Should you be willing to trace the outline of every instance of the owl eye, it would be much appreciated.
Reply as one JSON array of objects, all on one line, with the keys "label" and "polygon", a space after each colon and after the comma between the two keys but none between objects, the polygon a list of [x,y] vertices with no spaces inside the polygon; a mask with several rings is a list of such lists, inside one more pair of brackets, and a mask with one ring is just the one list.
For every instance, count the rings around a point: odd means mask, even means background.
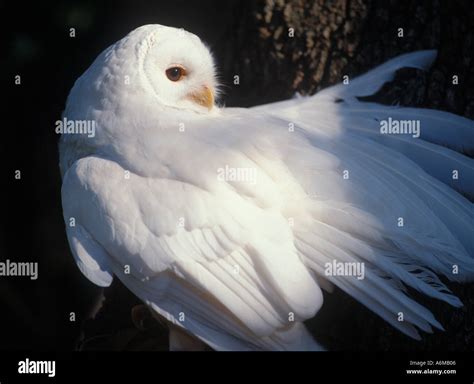
[{"label": "owl eye", "polygon": [[167,78],[171,81],[176,82],[182,79],[186,74],[185,69],[181,67],[177,66],[175,66],[168,68],[166,71]]}]

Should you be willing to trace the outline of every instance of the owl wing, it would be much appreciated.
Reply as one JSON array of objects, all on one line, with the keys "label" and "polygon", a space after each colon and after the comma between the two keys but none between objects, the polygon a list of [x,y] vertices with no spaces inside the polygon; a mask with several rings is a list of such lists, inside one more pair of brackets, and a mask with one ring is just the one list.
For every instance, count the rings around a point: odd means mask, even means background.
[{"label": "owl wing", "polygon": [[113,273],[140,298],[173,323],[186,329],[216,349],[314,349],[320,348],[297,322],[313,316],[322,303],[322,295],[315,280],[298,256],[287,220],[272,208],[265,209],[243,198],[231,189],[213,193],[186,182],[169,179],[149,178],[128,172],[115,162],[97,157],[87,157],[76,162],[65,174],[62,191],[64,218],[67,224],[67,234],[72,251],[81,271],[93,282],[102,286],[110,285]]}]

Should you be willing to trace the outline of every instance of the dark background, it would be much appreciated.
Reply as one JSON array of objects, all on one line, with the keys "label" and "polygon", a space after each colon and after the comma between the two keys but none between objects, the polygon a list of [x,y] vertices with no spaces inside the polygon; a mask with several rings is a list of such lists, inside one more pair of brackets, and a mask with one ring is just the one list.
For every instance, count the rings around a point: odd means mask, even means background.
[{"label": "dark background", "polygon": [[[131,322],[130,309],[138,302],[118,284],[107,290],[105,305],[94,321],[85,319],[99,291],[83,277],[74,264],[66,239],[61,209],[57,146],[58,137],[54,132],[54,121],[60,118],[67,95],[76,78],[82,74],[100,52],[138,26],[149,23],[158,23],[184,28],[200,36],[214,52],[224,87],[221,103],[230,106],[249,106],[289,98],[296,92],[311,94],[326,86],[340,81],[345,74],[353,77],[401,53],[419,49],[438,48],[439,58],[428,73],[412,70],[401,70],[393,82],[376,95],[377,101],[447,110],[474,119],[474,7],[471,0],[429,1],[376,1],[372,0],[296,1],[188,1],[45,1],[35,5],[22,2],[0,2],[1,28],[0,84],[4,122],[1,127],[2,183],[3,203],[0,238],[0,258],[18,261],[39,261],[39,280],[31,281],[27,278],[0,278],[0,349],[33,349],[70,350],[79,346],[85,349],[166,349],[166,330],[159,324],[150,322],[138,328]],[[330,349],[385,350],[474,350],[474,285],[448,284],[466,305],[460,309],[419,297],[421,302],[429,306],[446,329],[417,342],[405,337],[342,292],[326,295],[323,310],[308,324],[314,335]],[[459,75],[460,85],[451,84],[452,74]],[[240,86],[233,86],[233,77],[236,73],[240,78]],[[21,180],[14,180],[14,173],[18,168],[22,173]],[[69,38],[70,27],[76,28],[76,38]],[[404,38],[397,38],[398,27],[404,28]],[[290,27],[295,29],[295,37],[289,38],[287,32]],[[14,85],[14,77],[21,74],[21,85]],[[70,312],[76,312],[76,322],[69,322]]]}]

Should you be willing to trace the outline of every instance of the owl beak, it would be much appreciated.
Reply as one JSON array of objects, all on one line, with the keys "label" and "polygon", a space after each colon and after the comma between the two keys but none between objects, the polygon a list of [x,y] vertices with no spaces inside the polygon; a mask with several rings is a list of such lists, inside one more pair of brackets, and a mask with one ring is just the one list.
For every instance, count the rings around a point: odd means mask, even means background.
[{"label": "owl beak", "polygon": [[212,91],[209,87],[205,86],[204,87],[199,90],[199,91],[191,93],[188,97],[194,102],[201,106],[205,107],[209,110],[211,110],[214,105],[214,96]]}]

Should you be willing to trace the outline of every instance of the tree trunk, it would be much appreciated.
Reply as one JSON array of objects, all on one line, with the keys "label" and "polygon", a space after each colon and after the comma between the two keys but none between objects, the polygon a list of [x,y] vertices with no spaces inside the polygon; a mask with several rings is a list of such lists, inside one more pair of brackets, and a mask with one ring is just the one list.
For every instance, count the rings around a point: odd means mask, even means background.
[{"label": "tree trunk", "polygon": [[[474,8],[470,1],[438,1],[426,0],[418,1],[336,0],[332,1],[318,0],[313,1],[297,0],[267,0],[263,2],[250,2],[244,6],[225,38],[229,52],[224,55],[228,79],[235,74],[240,77],[240,91],[231,93],[232,104],[248,106],[292,97],[295,93],[312,94],[323,88],[341,81],[344,74],[352,78],[400,54],[423,49],[439,49],[439,57],[427,75],[416,71],[401,71],[394,84],[379,100],[388,103],[398,102],[403,105],[422,106],[450,111],[474,119]],[[458,76],[458,84],[453,84],[453,76]]]}]

